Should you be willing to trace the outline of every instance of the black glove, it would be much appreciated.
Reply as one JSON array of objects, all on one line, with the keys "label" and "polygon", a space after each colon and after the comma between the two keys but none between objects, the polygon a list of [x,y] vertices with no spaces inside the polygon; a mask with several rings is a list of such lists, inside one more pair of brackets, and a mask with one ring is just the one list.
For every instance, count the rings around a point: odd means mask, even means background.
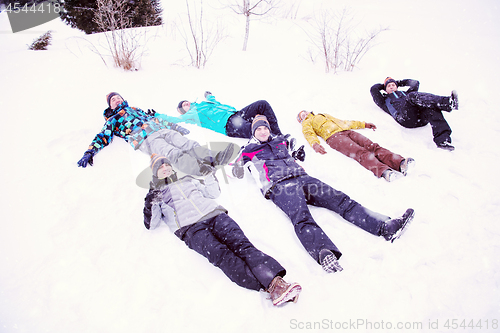
[{"label": "black glove", "polygon": [[302,162],[305,160],[305,156],[304,145],[303,145],[296,150],[297,151],[292,152],[292,156],[293,158]]},{"label": "black glove", "polygon": [[146,113],[148,116],[152,116],[152,117],[156,116],[156,111],[153,109],[148,109]]},{"label": "black glove", "polygon": [[213,174],[216,169],[211,166],[210,165],[199,162],[199,167],[200,167],[199,171],[202,176],[207,176],[211,174],[211,173]]},{"label": "black glove", "polygon": [[87,165],[88,163],[91,167],[93,164],[93,157],[95,153],[96,152],[92,149],[90,149],[86,151],[83,156],[78,162],[78,166],[81,167],[85,168]]},{"label": "black glove", "polygon": [[186,135],[190,133],[190,131],[189,130],[182,127],[174,123],[170,123],[169,121],[169,125],[171,129],[176,131],[183,135]]},{"label": "black glove", "polygon": [[162,191],[160,190],[152,190],[151,195],[151,203],[152,205],[161,203],[163,200]]},{"label": "black glove", "polygon": [[244,177],[244,171],[243,160],[240,160],[233,164],[232,173],[236,178],[241,179]]},{"label": "black glove", "polygon": [[209,91],[207,91],[204,93],[204,97],[207,98],[208,95],[212,95],[213,94]]}]

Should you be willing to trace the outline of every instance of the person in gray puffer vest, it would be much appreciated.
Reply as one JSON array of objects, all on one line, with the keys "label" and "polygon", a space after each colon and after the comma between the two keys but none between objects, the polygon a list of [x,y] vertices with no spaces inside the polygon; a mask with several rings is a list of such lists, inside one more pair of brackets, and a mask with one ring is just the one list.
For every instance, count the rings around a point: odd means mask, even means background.
[{"label": "person in gray puffer vest", "polygon": [[248,239],[235,221],[227,214],[227,210],[217,203],[214,199],[220,195],[219,183],[213,174],[207,175],[203,181],[190,176],[178,178],[171,165],[165,157],[153,154],[151,158],[151,168],[153,172],[153,179],[150,185],[150,189],[145,199],[144,216],[145,227],[150,230],[157,228],[163,222],[169,226],[176,236],[185,242],[187,246],[207,258],[209,262],[218,267],[234,282],[240,286],[249,289],[258,291],[262,289],[268,292],[274,305],[279,305],[291,301],[296,302],[302,287],[296,283],[288,283],[283,280],[286,270],[273,258],[257,249]]}]

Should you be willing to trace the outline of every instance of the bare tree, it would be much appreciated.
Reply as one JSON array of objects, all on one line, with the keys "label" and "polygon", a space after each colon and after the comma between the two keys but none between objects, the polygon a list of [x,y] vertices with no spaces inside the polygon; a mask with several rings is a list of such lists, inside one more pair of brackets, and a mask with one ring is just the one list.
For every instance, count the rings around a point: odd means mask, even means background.
[{"label": "bare tree", "polygon": [[193,1],[194,6],[190,6],[189,0],[186,0],[188,22],[187,27],[188,31],[185,30],[181,24],[179,30],[185,42],[186,48],[190,56],[191,61],[191,65],[197,68],[204,68],[211,55],[219,42],[225,38],[224,29],[218,20],[215,24],[208,23],[204,17],[203,2],[199,0],[200,4],[198,8],[197,1]]},{"label": "bare tree", "polygon": [[333,71],[336,74],[339,70],[352,71],[366,53],[373,45],[375,38],[383,31],[387,30],[387,28],[382,28],[376,29],[368,33],[363,37],[358,37],[352,13],[345,8],[339,13],[329,10],[325,10],[314,17],[312,22],[313,32],[308,34],[310,40],[314,46],[317,52],[323,60],[325,65],[325,72]]},{"label": "bare tree", "polygon": [[142,55],[142,50],[144,46],[141,42],[143,34],[139,28],[129,29],[133,26],[131,20],[127,15],[128,9],[126,5],[127,0],[97,0],[97,8],[94,19],[99,28],[104,34],[106,38],[107,45],[116,66],[128,70],[138,69],[139,65],[139,60]]},{"label": "bare tree", "polygon": [[227,5],[237,14],[246,16],[245,36],[244,38],[243,51],[246,51],[247,47],[248,40],[250,27],[250,20],[252,15],[259,16],[263,16],[267,14],[272,10],[276,8],[280,0],[231,0],[231,2]]},{"label": "bare tree", "polygon": [[293,20],[297,19],[297,18],[302,0],[289,0],[284,3],[284,4],[280,5],[279,14],[280,16],[284,18],[288,18]]}]

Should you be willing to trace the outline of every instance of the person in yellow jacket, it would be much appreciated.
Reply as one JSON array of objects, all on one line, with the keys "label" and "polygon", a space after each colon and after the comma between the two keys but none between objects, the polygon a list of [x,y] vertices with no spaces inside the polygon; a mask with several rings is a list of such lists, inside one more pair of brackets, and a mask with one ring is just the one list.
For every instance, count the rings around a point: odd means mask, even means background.
[{"label": "person in yellow jacket", "polygon": [[410,158],[405,158],[388,150],[373,142],[364,136],[352,130],[367,128],[375,130],[376,126],[374,124],[361,121],[347,121],[338,119],[328,114],[321,113],[317,114],[303,110],[297,116],[298,122],[302,124],[302,131],[306,139],[315,151],[324,155],[326,151],[319,141],[318,136],[324,139],[330,147],[355,160],[367,169],[371,171],[379,178],[383,177],[386,181],[392,181],[402,175],[406,175],[409,167],[414,164],[414,159]]}]

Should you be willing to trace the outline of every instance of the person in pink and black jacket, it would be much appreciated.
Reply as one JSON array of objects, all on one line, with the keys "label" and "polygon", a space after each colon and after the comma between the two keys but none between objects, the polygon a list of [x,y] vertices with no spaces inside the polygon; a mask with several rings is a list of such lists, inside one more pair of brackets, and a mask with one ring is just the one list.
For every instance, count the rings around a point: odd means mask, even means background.
[{"label": "person in pink and black jacket", "polygon": [[233,175],[239,178],[243,178],[246,167],[256,180],[264,197],[270,200],[284,212],[290,219],[294,227],[295,233],[306,250],[322,267],[325,271],[331,273],[343,270],[338,261],[342,253],[315,221],[309,210],[308,205],[323,207],[335,212],[351,223],[376,236],[382,236],[389,241],[397,239],[407,224],[413,218],[414,212],[410,207],[401,217],[393,219],[387,216],[369,210],[345,194],[318,179],[311,176],[296,161],[289,152],[286,140],[282,137],[271,137],[270,132],[270,127],[265,116],[258,116],[253,120],[252,129],[254,138],[252,142],[245,146],[233,167]]}]

